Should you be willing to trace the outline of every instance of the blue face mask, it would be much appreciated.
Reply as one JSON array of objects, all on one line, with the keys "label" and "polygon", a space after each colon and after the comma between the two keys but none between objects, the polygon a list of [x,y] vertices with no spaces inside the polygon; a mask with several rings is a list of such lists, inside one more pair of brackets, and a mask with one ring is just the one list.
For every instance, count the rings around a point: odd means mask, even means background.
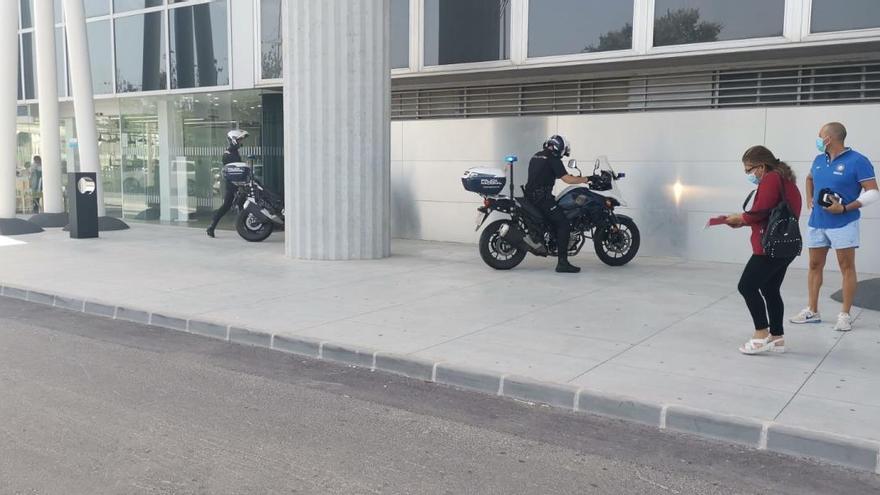
[{"label": "blue face mask", "polygon": [[761,179],[757,177],[754,173],[751,173],[747,175],[747,180],[748,178],[749,182],[755,185],[759,185],[761,181]]},{"label": "blue face mask", "polygon": [[819,137],[817,137],[816,142],[816,148],[817,148],[819,152],[824,153],[826,152],[827,148],[823,138]]}]

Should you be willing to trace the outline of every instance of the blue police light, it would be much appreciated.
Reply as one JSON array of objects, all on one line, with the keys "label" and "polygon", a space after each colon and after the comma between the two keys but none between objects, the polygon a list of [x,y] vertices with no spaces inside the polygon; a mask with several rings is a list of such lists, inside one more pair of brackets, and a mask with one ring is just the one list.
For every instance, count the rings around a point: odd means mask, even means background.
[{"label": "blue police light", "polygon": [[515,155],[509,155],[505,157],[505,161],[508,163],[512,164],[518,161],[518,157]]}]

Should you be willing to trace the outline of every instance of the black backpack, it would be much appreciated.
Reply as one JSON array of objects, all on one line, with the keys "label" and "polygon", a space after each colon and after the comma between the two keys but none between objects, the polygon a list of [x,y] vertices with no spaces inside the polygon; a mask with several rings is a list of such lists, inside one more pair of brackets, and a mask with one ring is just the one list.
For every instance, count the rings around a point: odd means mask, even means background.
[{"label": "black backpack", "polygon": [[[799,256],[802,252],[803,242],[800,230],[798,217],[793,213],[786,197],[785,187],[782,177],[780,177],[782,196],[780,203],[770,211],[762,237],[762,246],[766,255],[771,258],[793,258]],[[753,191],[746,200],[743,207],[744,210],[756,191]]]}]

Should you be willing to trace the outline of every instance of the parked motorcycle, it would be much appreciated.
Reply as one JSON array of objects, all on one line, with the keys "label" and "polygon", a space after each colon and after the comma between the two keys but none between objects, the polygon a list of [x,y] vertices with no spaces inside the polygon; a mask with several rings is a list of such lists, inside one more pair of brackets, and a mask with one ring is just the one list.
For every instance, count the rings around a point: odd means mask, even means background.
[{"label": "parked motorcycle", "polygon": [[250,164],[238,162],[225,165],[222,170],[223,177],[237,188],[234,205],[238,213],[235,226],[239,235],[248,242],[262,242],[270,236],[276,227],[284,227],[284,203],[283,198],[263,186],[261,182],[254,177],[253,168]]},{"label": "parked motorcycle", "polygon": [[[510,179],[508,197],[502,194],[508,178],[503,170],[491,168],[472,168],[461,177],[464,188],[483,197],[484,205],[478,208],[477,232],[495,212],[503,217],[493,221],[484,228],[479,241],[480,256],[486,264],[497,270],[509,270],[519,265],[528,253],[541,257],[556,256],[558,251],[554,230],[539,208],[523,197],[514,197],[513,174],[517,156],[508,156],[505,160],[508,164]],[[588,239],[592,240],[595,252],[601,261],[611,266],[623,266],[635,258],[640,246],[640,231],[631,217],[616,213],[615,208],[625,205],[616,184],[626,174],[615,172],[604,156],[596,160],[589,185],[583,184],[569,186],[556,197],[558,207],[564,211],[572,226],[570,243],[566,248],[570,257],[579,254]],[[567,163],[572,175],[583,175],[575,159]]]}]

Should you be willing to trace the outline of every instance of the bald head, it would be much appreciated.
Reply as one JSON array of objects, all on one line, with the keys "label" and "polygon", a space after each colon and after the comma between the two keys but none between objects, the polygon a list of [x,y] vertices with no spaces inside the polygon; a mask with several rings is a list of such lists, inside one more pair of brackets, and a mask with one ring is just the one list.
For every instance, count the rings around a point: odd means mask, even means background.
[{"label": "bald head", "polygon": [[832,122],[824,125],[820,132],[820,137],[829,139],[828,140],[832,143],[840,145],[844,145],[847,135],[847,131],[844,125],[838,122]]}]

